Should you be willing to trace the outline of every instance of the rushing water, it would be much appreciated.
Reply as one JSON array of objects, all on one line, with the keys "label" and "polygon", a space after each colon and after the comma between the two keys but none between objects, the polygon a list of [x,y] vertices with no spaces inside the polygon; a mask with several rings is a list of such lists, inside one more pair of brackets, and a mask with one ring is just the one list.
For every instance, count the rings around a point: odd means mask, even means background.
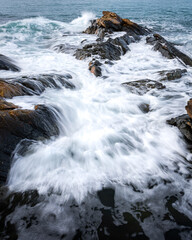
[{"label": "rushing water", "polygon": [[[7,212],[6,223],[15,224],[19,239],[120,239],[185,239],[192,239],[191,158],[179,130],[166,124],[166,120],[185,113],[185,106],[192,93],[191,87],[192,70],[188,68],[188,73],[180,79],[172,82],[165,82],[166,90],[153,90],[142,96],[132,94],[122,87],[120,83],[146,78],[158,80],[157,71],[184,67],[177,61],[165,59],[160,53],[151,50],[151,46],[146,46],[144,37],[139,43],[132,43],[130,47],[131,51],[122,56],[120,61],[116,61],[113,66],[107,65],[102,68],[105,79],[97,78],[88,71],[89,59],[81,61],[75,59],[72,53],[59,53],[53,49],[59,44],[64,44],[72,49],[81,47],[81,41],[85,39],[89,42],[95,41],[97,37],[80,33],[89,25],[89,20],[101,15],[101,11],[106,9],[117,12],[121,17],[127,17],[160,33],[172,42],[179,44],[178,48],[192,57],[192,1],[113,1],[73,1],[28,1],[20,0],[10,1],[1,0],[0,17],[0,52],[14,59],[23,70],[19,73],[1,71],[1,78],[54,73],[61,74],[70,73],[72,77],[71,82],[76,86],[76,90],[62,89],[48,89],[39,96],[30,96],[14,97],[10,101],[24,108],[32,109],[37,104],[48,104],[58,109],[60,115],[58,120],[61,132],[59,136],[46,142],[34,142],[24,155],[19,155],[18,146],[8,180],[8,187],[13,192],[25,192],[26,196],[19,195],[13,203],[14,209]],[[139,106],[144,103],[149,104],[151,110],[147,113],[143,113]]]}]

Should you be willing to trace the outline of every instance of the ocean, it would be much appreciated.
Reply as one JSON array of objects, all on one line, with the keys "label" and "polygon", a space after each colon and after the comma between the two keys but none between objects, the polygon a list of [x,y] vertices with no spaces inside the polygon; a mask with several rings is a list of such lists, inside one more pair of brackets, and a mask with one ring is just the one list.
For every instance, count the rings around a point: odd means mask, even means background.
[{"label": "ocean", "polygon": [[[144,79],[158,79],[157,71],[184,68],[177,59],[167,59],[147,45],[144,37],[138,42],[129,44],[130,50],[111,66],[106,64],[102,69],[103,77],[96,78],[88,69],[90,58],[82,61],[75,59],[73,50],[81,47],[84,40],[88,43],[95,42],[98,36],[81,33],[89,26],[91,20],[102,16],[102,10],[113,11],[123,18],[127,18],[160,34],[182,51],[192,58],[192,0],[171,1],[143,0],[76,1],[62,0],[0,0],[0,53],[9,57],[21,68],[21,72],[1,71],[1,78],[16,78],[22,76],[36,76],[40,74],[70,74],[76,89],[72,90],[62,87],[58,89],[49,88],[40,95],[18,96],[7,100],[25,109],[34,109],[35,104],[44,104],[58,110],[58,120],[60,135],[49,140],[32,142],[24,155],[16,151],[6,185],[11,192],[9,207],[0,213],[0,220],[3,239],[35,240],[78,239],[145,239],[160,240],[179,239],[188,240],[192,239],[192,200],[191,196],[192,182],[191,164],[192,156],[187,147],[179,130],[167,124],[167,120],[186,113],[185,107],[192,94],[192,68],[187,67],[187,74],[178,80],[165,82],[166,88],[160,91],[156,89],[143,95],[132,94],[122,87],[121,83]],[[150,107],[150,111],[146,114],[138,107],[144,103]],[[57,46],[61,44],[70,49],[66,53],[59,52]],[[122,35],[118,33],[114,37]]]}]

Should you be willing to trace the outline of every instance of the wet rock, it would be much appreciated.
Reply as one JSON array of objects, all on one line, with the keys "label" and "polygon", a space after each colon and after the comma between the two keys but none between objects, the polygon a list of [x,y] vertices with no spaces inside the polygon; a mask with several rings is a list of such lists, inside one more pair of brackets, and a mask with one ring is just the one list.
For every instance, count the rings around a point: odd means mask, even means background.
[{"label": "wet rock", "polygon": [[188,56],[180,51],[176,48],[170,42],[166,41],[163,37],[158,34],[153,34],[153,36],[151,37],[147,37],[146,40],[147,44],[153,45],[154,47],[152,48],[156,51],[159,51],[163,56],[169,59],[177,58],[182,61],[181,62],[186,64],[187,65],[192,66],[192,59]]},{"label": "wet rock", "polygon": [[192,120],[192,99],[191,99],[187,102],[187,106],[185,108],[187,112],[187,113]]},{"label": "wet rock", "polygon": [[7,81],[0,80],[0,97],[11,98],[14,96],[20,96],[25,95],[25,91],[19,84],[15,83],[5,82]]},{"label": "wet rock", "polygon": [[171,119],[166,122],[171,125],[172,125],[177,127],[184,136],[189,142],[192,142],[192,119],[186,114],[179,116]]},{"label": "wet rock", "polygon": [[101,68],[100,67],[102,64],[97,60],[95,61],[91,61],[89,64],[89,69],[91,72],[92,73],[97,77],[103,76],[102,75]]},{"label": "wet rock", "polygon": [[139,80],[131,82],[126,82],[121,84],[126,87],[130,92],[135,93],[141,95],[146,93],[152,89],[164,89],[165,87],[162,83],[148,79],[142,79],[144,80]]},{"label": "wet rock", "polygon": [[53,49],[54,50],[59,53],[62,53],[73,54],[77,47],[73,45],[65,44],[61,44],[54,46]]},{"label": "wet rock", "polygon": [[125,54],[126,52],[130,50],[128,46],[127,45],[134,41],[132,38],[131,38],[126,34],[121,37],[118,37],[114,39],[109,38],[106,42],[101,42],[89,44],[85,45],[82,49],[77,49],[75,55],[77,59],[82,60],[88,57],[94,56],[96,55],[100,57],[102,59],[115,60],[119,60],[121,55]]},{"label": "wet rock", "polygon": [[25,139],[42,140],[50,138],[52,136],[57,136],[59,133],[59,129],[57,125],[56,113],[54,110],[43,105],[37,105],[34,110],[15,109],[11,110],[9,109],[0,111],[0,182],[5,182],[10,166],[12,154],[16,146],[21,140]]},{"label": "wet rock", "polygon": [[140,110],[144,113],[148,113],[150,110],[150,105],[145,103],[142,103],[138,106]]},{"label": "wet rock", "polygon": [[186,74],[187,70],[185,69],[176,69],[172,70],[168,70],[160,71],[158,72],[161,77],[160,79],[161,81],[168,80],[170,80],[168,81],[177,79],[181,78],[184,75]]},{"label": "wet rock", "polygon": [[18,107],[18,106],[13,104],[13,103],[8,102],[3,99],[0,99],[0,111],[5,110],[12,110],[20,107]]},{"label": "wet rock", "polygon": [[115,193],[114,189],[110,188],[103,188],[103,189],[97,192],[97,194],[102,204],[107,207],[111,207],[114,208],[115,203],[114,199]]},{"label": "wet rock", "polygon": [[67,88],[73,89],[76,87],[68,80],[72,78],[69,74],[64,75],[50,74],[41,74],[43,75],[33,76],[25,76],[12,79],[0,79],[0,96],[3,97],[7,98],[11,98],[15,96],[31,95],[35,94],[36,95],[40,95],[47,88],[56,88],[60,89],[63,86]]},{"label": "wet rock", "polygon": [[137,40],[137,36],[142,35],[147,35],[150,31],[146,28],[142,27],[137,24],[133,22],[128,19],[123,19],[115,13],[107,11],[103,11],[103,16],[100,18],[91,22],[91,26],[88,27],[84,32],[88,34],[98,34],[98,35],[102,32],[103,35],[105,31],[106,32],[111,33],[118,31],[123,31],[127,32],[129,36],[132,36],[136,38]]},{"label": "wet rock", "polygon": [[121,55],[121,49],[120,47],[113,44],[110,39],[109,40],[105,42],[89,44],[85,45],[82,49],[78,49],[75,54],[75,55],[77,59],[82,60],[88,57],[94,56],[97,55],[101,57],[101,59],[115,60],[119,60]]},{"label": "wet rock", "polygon": [[13,62],[14,61],[9,58],[1,54],[0,55],[0,70],[10,70],[16,72],[20,71],[20,68],[13,63]]}]

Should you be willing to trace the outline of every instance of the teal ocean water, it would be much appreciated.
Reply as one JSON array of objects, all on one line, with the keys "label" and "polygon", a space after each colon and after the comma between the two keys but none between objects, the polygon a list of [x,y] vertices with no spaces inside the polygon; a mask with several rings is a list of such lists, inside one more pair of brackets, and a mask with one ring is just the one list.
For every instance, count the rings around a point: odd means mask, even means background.
[{"label": "teal ocean water", "polygon": [[[72,77],[71,82],[76,86],[75,90],[47,88],[41,95],[19,96],[7,100],[25,109],[34,109],[35,104],[45,104],[58,110],[59,114],[58,118],[60,135],[44,142],[32,142],[26,153],[22,155],[18,150],[20,145],[16,148],[12,166],[6,184],[12,194],[8,199],[7,209],[0,209],[0,227],[3,239],[20,240],[58,240],[63,239],[102,240],[149,239],[153,240],[192,239],[192,199],[191,195],[192,183],[192,157],[178,129],[167,124],[167,120],[185,113],[185,106],[192,94],[192,69],[186,66],[187,72],[180,80],[163,82],[167,88],[160,91],[155,89],[141,96],[129,92],[122,87],[121,83],[147,78],[158,80],[158,71],[185,68],[177,59],[167,59],[147,45],[144,37],[138,42],[129,44],[130,50],[111,66],[104,63],[102,68],[103,78],[94,76],[88,69],[89,59],[81,61],[74,57],[74,49],[81,48],[83,44],[96,42],[97,36],[82,33],[89,25],[91,20],[101,16],[103,10],[114,11],[123,18],[127,18],[160,34],[182,51],[192,57],[192,0],[161,0],[118,0],[98,1],[84,0],[0,0],[0,53],[10,57],[21,68],[21,72],[1,71],[0,78],[13,78],[43,74],[64,74],[69,73]],[[144,103],[151,109],[148,113],[142,112],[139,106]],[[57,47],[61,44],[66,48],[67,52],[60,52]],[[122,33],[115,33],[112,37],[120,36]]]}]

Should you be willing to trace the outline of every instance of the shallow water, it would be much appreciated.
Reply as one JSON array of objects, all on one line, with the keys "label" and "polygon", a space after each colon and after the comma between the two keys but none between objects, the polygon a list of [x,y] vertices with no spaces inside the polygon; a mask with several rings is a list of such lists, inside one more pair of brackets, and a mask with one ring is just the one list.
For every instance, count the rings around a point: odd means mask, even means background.
[{"label": "shallow water", "polygon": [[[72,74],[71,82],[76,86],[76,90],[62,89],[48,89],[39,96],[30,96],[14,97],[10,101],[24,108],[33,109],[35,104],[48,104],[59,110],[60,136],[45,142],[34,142],[24,155],[20,155],[19,146],[17,148],[7,185],[12,192],[25,192],[25,195],[13,194],[8,200],[7,211],[4,223],[14,224],[20,239],[118,239],[180,239],[192,239],[191,162],[191,155],[188,151],[179,130],[166,124],[166,120],[185,113],[185,106],[192,93],[191,88],[192,70],[188,68],[188,73],[179,80],[164,83],[167,89],[159,90],[155,89],[141,96],[131,93],[120,83],[148,78],[158,80],[157,71],[184,67],[177,61],[165,59],[160,53],[151,50],[151,46],[146,46],[144,37],[139,43],[133,43],[129,46],[131,50],[112,66],[104,64],[102,71],[106,79],[94,77],[88,70],[89,59],[81,61],[75,59],[72,53],[59,53],[53,49],[60,44],[77,48],[82,46],[81,40],[87,39],[86,43],[95,41],[97,37],[80,33],[89,25],[89,20],[99,15],[102,10],[107,9],[115,11],[121,16],[130,18],[157,31],[171,41],[181,45],[177,47],[192,57],[192,24],[192,7],[189,0],[179,4],[153,1],[119,2],[116,6],[112,0],[106,5],[79,1],[75,3],[55,1],[53,7],[51,2],[43,1],[37,3],[17,0],[13,3],[7,1],[2,4],[0,19],[0,52],[12,58],[23,70],[19,73],[1,71],[1,78],[34,75],[45,73]],[[150,106],[149,113],[143,113],[139,107],[143,102]],[[89,11],[81,15],[80,11]]]}]

